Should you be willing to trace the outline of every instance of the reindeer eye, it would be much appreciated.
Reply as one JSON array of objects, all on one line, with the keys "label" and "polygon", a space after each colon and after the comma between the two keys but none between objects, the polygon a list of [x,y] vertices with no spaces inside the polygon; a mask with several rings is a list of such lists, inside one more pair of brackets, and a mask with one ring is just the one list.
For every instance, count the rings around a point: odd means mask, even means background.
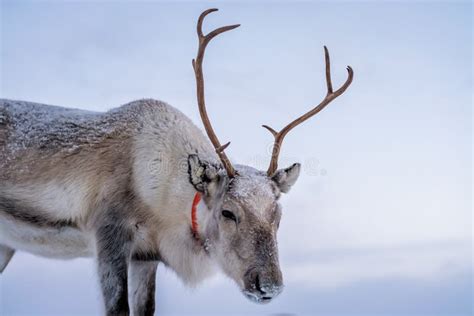
[{"label": "reindeer eye", "polygon": [[236,222],[237,222],[237,218],[236,217],[231,211],[227,210],[223,210],[222,212],[222,216],[226,218],[227,219],[232,220]]}]

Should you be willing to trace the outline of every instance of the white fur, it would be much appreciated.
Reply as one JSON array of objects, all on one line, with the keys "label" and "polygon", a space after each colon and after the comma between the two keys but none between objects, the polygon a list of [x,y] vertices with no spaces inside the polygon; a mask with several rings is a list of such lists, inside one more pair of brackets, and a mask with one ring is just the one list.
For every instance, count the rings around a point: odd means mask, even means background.
[{"label": "white fur", "polygon": [[3,189],[4,194],[24,202],[30,205],[34,205],[36,209],[49,217],[53,219],[67,219],[75,221],[85,217],[87,213],[87,203],[86,205],[89,184],[81,178],[60,178],[45,182],[38,178],[35,182],[19,185],[12,185]]},{"label": "white fur", "polygon": [[91,235],[84,233],[77,229],[69,227],[57,228],[40,228],[1,216],[0,217],[0,243],[13,249],[24,251],[46,257],[64,259],[69,259],[79,257],[89,257],[94,255],[94,244]]}]

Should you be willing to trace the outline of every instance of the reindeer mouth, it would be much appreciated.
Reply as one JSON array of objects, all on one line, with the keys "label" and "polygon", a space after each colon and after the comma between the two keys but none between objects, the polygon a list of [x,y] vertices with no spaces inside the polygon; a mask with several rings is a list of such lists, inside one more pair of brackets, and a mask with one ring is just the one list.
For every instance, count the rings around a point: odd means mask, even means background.
[{"label": "reindeer mouth", "polygon": [[251,301],[255,303],[264,304],[268,303],[272,300],[274,296],[268,296],[261,293],[257,293],[245,290],[241,292]]}]

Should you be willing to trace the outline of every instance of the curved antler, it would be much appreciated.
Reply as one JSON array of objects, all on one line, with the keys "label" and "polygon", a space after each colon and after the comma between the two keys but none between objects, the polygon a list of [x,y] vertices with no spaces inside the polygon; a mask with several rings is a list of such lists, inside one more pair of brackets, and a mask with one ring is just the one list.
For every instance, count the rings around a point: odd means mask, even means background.
[{"label": "curved antler", "polygon": [[293,121],[283,128],[282,130],[278,132],[266,125],[262,126],[270,131],[275,138],[270,165],[267,171],[268,176],[272,176],[278,168],[278,159],[282,143],[284,138],[293,128],[307,120],[318,113],[332,101],[345,92],[352,82],[354,73],[351,67],[347,65],[348,77],[343,85],[338,90],[334,91],[333,90],[331,79],[330,62],[329,53],[327,47],[324,45],[326,69],[326,75],[327,93],[325,97],[321,102],[321,103],[311,110]]},{"label": "curved antler", "polygon": [[235,176],[235,170],[226,155],[224,151],[229,145],[230,141],[222,146],[212,127],[206,109],[204,91],[204,82],[202,66],[205,50],[208,43],[216,36],[224,32],[231,30],[240,26],[240,24],[221,27],[212,31],[206,35],[203,34],[202,29],[202,24],[205,17],[210,13],[217,11],[219,10],[214,8],[202,12],[198,19],[197,26],[197,32],[199,41],[199,45],[196,59],[192,60],[194,70],[196,79],[197,97],[200,115],[204,125],[206,132],[227,172],[228,176],[231,178]]}]

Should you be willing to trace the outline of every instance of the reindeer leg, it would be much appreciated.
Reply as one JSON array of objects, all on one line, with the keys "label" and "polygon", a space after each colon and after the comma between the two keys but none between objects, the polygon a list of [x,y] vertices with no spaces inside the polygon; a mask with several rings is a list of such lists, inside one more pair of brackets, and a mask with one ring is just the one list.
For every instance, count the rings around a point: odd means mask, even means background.
[{"label": "reindeer leg", "polygon": [[132,260],[130,267],[130,296],[132,307],[132,314],[135,316],[150,315],[150,316],[154,315],[155,307],[155,289],[156,273],[158,261],[144,261]]},{"label": "reindeer leg", "polygon": [[13,256],[15,252],[16,251],[6,246],[0,244],[0,274],[3,273],[4,270],[10,261]]},{"label": "reindeer leg", "polygon": [[127,227],[123,218],[117,210],[113,210],[106,215],[102,221],[96,232],[98,268],[100,276],[100,280],[105,303],[106,315],[129,315],[128,293],[127,282],[127,274],[128,264],[130,260],[131,248],[133,235],[132,230]]}]

